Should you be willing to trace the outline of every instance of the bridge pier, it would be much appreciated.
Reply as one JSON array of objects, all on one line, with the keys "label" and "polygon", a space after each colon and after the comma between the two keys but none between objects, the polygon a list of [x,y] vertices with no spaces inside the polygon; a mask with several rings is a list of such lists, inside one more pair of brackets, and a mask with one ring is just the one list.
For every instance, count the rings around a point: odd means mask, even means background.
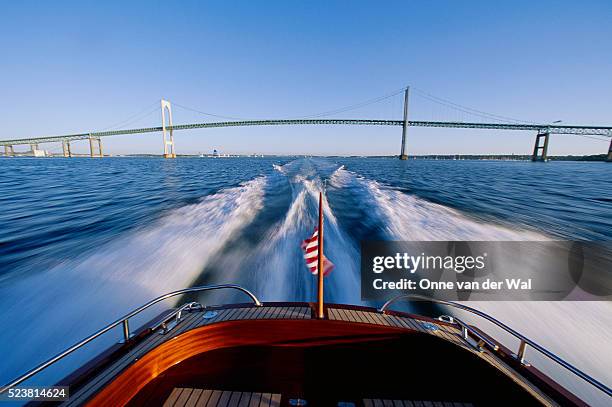
[{"label": "bridge pier", "polygon": [[[173,131],[172,126],[173,124],[172,119],[172,115],[171,106],[170,102],[162,99],[161,102],[162,124],[162,132],[164,148],[164,158],[176,158],[174,146]],[[169,129],[167,129],[166,124],[166,110],[168,114],[168,123]]]},{"label": "bridge pier", "polygon": [[5,152],[4,155],[10,157],[14,157],[14,147],[11,145],[5,145],[4,148]]},{"label": "bridge pier", "polygon": [[38,143],[33,143],[29,145],[31,146],[31,152],[33,157],[46,157],[46,151],[44,150],[40,150],[39,147]]},{"label": "bridge pier", "polygon": [[[89,138],[90,150],[90,156],[91,158],[98,157],[103,157],[102,146],[100,137],[92,137],[91,134]],[[94,147],[96,141],[97,143],[97,151],[95,152],[96,149]]]},{"label": "bridge pier", "polygon": [[549,140],[549,132],[540,131],[536,136],[534,148],[532,156],[532,161],[538,161],[547,162],[547,152]]},{"label": "bridge pier", "polygon": [[68,140],[62,140],[63,157],[68,158],[72,157],[70,145],[70,141]]},{"label": "bridge pier", "polygon": [[610,144],[606,161],[608,162],[612,162],[612,137],[610,143]]},{"label": "bridge pier", "polygon": [[405,89],[404,108],[404,116],[403,121],[402,134],[401,149],[399,157],[400,160],[407,160],[406,149],[406,140],[408,125],[408,117],[409,95],[409,86]]}]

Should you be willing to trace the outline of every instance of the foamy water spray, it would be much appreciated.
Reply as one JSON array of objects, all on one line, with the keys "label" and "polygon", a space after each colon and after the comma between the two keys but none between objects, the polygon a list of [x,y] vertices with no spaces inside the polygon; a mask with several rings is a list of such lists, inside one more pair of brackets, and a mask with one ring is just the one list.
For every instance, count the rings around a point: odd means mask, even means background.
[{"label": "foamy water spray", "polygon": [[[0,316],[0,322],[5,328],[0,333],[0,348],[13,350],[5,356],[0,367],[0,380],[5,381],[98,329],[127,311],[163,293],[189,286],[209,261],[235,233],[249,223],[262,207],[262,190],[267,180],[262,177],[204,198],[198,203],[173,210],[154,224],[129,234],[105,246],[86,258],[67,261],[53,269],[18,280],[5,280],[0,287],[0,306],[5,311]],[[111,333],[89,348],[91,356],[119,338],[118,331],[115,339]],[[149,314],[132,325],[137,326],[153,316]]]}]

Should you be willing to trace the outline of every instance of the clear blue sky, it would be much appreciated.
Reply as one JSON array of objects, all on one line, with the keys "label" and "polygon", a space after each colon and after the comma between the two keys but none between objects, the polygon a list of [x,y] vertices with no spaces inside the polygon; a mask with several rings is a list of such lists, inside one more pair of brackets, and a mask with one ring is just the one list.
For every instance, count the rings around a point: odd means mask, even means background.
[{"label": "clear blue sky", "polygon": [[[0,34],[0,109],[3,125],[1,139],[105,129],[141,111],[147,112],[161,98],[202,111],[244,118],[278,118],[306,116],[370,99],[410,84],[423,91],[475,109],[529,121],[612,125],[612,1],[479,1],[317,2],[313,1],[217,2],[51,2],[9,2],[2,4]],[[176,132],[176,146],[179,153],[207,152],[215,148],[228,153],[398,154],[401,130],[396,128],[341,127],[260,127]],[[529,133],[410,128],[409,153],[530,153],[534,135]],[[105,151],[110,153],[161,152],[162,146],[160,134],[104,138]],[[411,99],[411,119],[480,120],[433,103],[414,92]],[[581,137],[555,136],[549,149],[552,154],[604,153],[607,143]],[[379,104],[340,114],[344,117],[401,117],[401,95]],[[214,119],[175,106],[175,124]],[[161,124],[158,111],[127,125],[133,127]],[[76,150],[85,151],[85,141]],[[59,145],[46,145],[55,151]]]}]

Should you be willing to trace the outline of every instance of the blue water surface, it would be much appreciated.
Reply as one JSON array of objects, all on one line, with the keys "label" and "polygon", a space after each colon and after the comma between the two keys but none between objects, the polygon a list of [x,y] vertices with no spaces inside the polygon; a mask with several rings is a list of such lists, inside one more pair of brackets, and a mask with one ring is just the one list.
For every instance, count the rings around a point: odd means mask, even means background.
[{"label": "blue water surface", "polygon": [[[4,383],[157,295],[187,286],[212,283],[240,283],[267,301],[311,301],[316,293],[315,281],[304,266],[300,245],[316,225],[318,192],[325,190],[326,253],[337,266],[327,281],[326,300],[359,304],[359,243],[363,240],[530,240],[551,239],[612,240],[612,164],[600,162],[558,162],[398,160],[390,158],[298,157],[271,157],[263,158],[179,158],[171,161],[159,158],[0,158],[0,327],[0,349],[10,349],[0,365],[0,381]],[[119,339],[120,331],[113,332],[37,377],[38,383],[49,385]],[[137,326],[165,308],[160,308],[132,323]],[[601,364],[596,357],[588,362],[596,369]],[[206,302],[221,298],[205,297]],[[506,317],[517,316],[508,311]]]}]

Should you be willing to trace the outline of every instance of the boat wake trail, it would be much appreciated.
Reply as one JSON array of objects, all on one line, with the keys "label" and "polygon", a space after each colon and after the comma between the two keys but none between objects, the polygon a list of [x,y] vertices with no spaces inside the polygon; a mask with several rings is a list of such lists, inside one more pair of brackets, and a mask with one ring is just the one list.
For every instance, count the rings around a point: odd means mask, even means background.
[{"label": "boat wake trail", "polygon": [[[316,297],[316,278],[309,273],[305,264],[300,246],[301,242],[311,234],[317,223],[319,193],[323,187],[321,169],[309,160],[297,160],[283,166],[275,166],[278,176],[275,180],[274,192],[267,193],[262,217],[266,218],[266,225],[256,239],[252,230],[245,229],[242,236],[230,245],[215,261],[213,266],[204,270],[202,281],[208,283],[237,282],[253,290],[265,301],[314,301]],[[358,246],[341,228],[327,200],[325,198],[323,204],[325,219],[326,253],[331,260],[336,264],[336,268],[326,280],[326,300],[331,301],[359,303]],[[278,201],[287,200],[281,215],[271,222],[272,213],[280,210]],[[219,298],[217,293],[206,297],[206,302],[210,302],[212,298]]]},{"label": "boat wake trail", "polygon": [[[258,291],[266,300],[288,300],[292,298],[307,301],[314,300],[316,292],[316,279],[306,269],[299,244],[316,228],[319,193],[322,187],[320,179],[313,180],[296,177],[292,182],[293,200],[284,220],[271,228],[269,235],[255,251],[261,260],[256,268],[264,272],[255,282],[259,287]],[[329,287],[326,298],[331,301],[346,302],[359,302],[357,249],[340,228],[325,197],[323,203],[325,221],[326,251],[329,257],[336,265],[336,269],[326,281]]]},{"label": "boat wake trail", "polygon": [[[5,280],[0,287],[0,323],[4,328],[0,333],[0,349],[12,349],[4,357],[0,369],[0,381],[5,382],[126,313],[131,309],[163,293],[189,286],[214,255],[239,231],[251,222],[262,208],[264,187],[267,181],[265,177],[260,177],[234,188],[227,189],[206,197],[198,203],[174,210],[151,225],[114,241],[85,258],[66,262],[48,271],[35,274],[17,281]],[[117,340],[119,331],[116,336],[107,335],[94,342],[100,346],[89,347],[88,351],[99,351]],[[150,313],[140,320],[135,319],[132,326],[136,327],[152,317]],[[78,354],[81,362],[84,354]]]},{"label": "boat wake trail", "polygon": [[448,207],[434,203],[386,186],[378,182],[364,178],[340,167],[331,178],[330,185],[339,190],[352,195],[363,213],[375,225],[386,240],[423,241],[450,240],[548,240],[544,235],[524,229],[516,229],[470,217]]}]

